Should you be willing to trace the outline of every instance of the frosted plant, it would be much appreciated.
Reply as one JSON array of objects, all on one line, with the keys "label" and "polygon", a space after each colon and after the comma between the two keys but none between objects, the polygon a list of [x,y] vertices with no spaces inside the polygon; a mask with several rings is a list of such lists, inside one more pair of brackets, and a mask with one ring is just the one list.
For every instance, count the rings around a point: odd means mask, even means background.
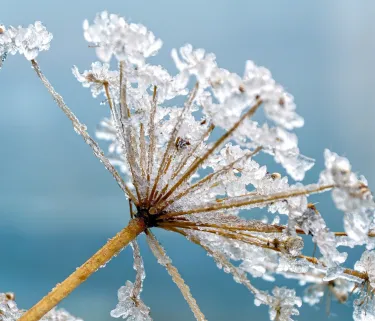
[{"label": "frosted plant", "polygon": [[[0,320],[34,321],[40,319],[85,280],[130,243],[133,251],[136,280],[128,282],[118,290],[118,305],[110,312],[113,317],[136,321],[151,321],[150,309],[141,298],[145,271],[136,237],[144,232],[152,252],[177,285],[197,320],[206,320],[188,286],[151,230],[161,228],[181,235],[204,249],[217,265],[253,294],[256,305],[268,305],[271,320],[292,320],[302,303],[295,290],[276,286],[271,294],[252,285],[248,277],[275,281],[275,275],[298,279],[301,284],[309,283],[304,299],[309,304],[317,304],[327,288],[340,303],[346,301],[352,291],[360,294],[354,302],[354,319],[359,320],[373,320],[374,259],[373,248],[374,201],[365,179],[352,172],[349,160],[325,150],[325,168],[316,184],[289,183],[287,176],[270,172],[255,160],[260,153],[269,154],[296,181],[300,181],[313,165],[313,160],[301,154],[293,129],[303,125],[303,118],[297,114],[293,97],[278,84],[267,69],[248,60],[242,77],[219,67],[214,54],[186,45],[171,53],[179,73],[172,75],[162,67],[150,64],[146,58],[156,55],[162,44],[145,26],[129,23],[123,18],[103,11],[92,22],[84,21],[84,37],[95,50],[100,61],[92,63],[91,68],[81,73],[75,66],[72,73],[82,85],[90,89],[93,96],[103,98],[110,114],[100,124],[97,137],[109,142],[108,158],[94,139],[88,134],[86,126],[78,120],[43,74],[35,58],[39,51],[47,49],[52,36],[39,22],[27,28],[0,27],[0,52],[3,58],[8,54],[21,53],[31,60],[32,67],[55,101],[72,123],[74,130],[80,135],[111,174],[129,201],[130,223],[87,261],[27,312],[21,314],[12,303],[4,308]],[[344,211],[344,232],[334,232],[329,229],[322,214],[308,200],[309,195],[331,190],[337,209]],[[343,266],[348,255],[337,247],[366,245],[367,251],[352,270]],[[239,215],[254,208],[265,208],[272,221],[246,220]],[[304,255],[304,240],[301,235],[311,235],[322,257],[318,258]],[[262,125],[251,117],[262,111],[267,119]],[[109,62],[116,58],[118,68],[111,70]],[[287,223],[281,226],[279,215],[285,216]]]},{"label": "frosted plant", "polygon": [[[15,299],[15,295],[10,292],[6,293],[0,293],[0,320],[5,321],[12,321],[16,320],[22,316],[26,311],[18,308]],[[46,314],[40,319],[43,321],[82,321],[82,319],[77,318],[71,315],[63,309],[58,309],[54,308]]]},{"label": "frosted plant", "polygon": [[302,303],[301,298],[297,297],[295,291],[288,289],[284,287],[283,288],[275,287],[272,292],[272,296],[268,295],[264,296],[263,294],[258,295],[255,300],[256,305],[264,304],[265,301],[269,305],[270,309],[269,314],[270,316],[270,320],[286,321],[290,321],[292,315],[299,315],[299,310],[293,306],[301,307]]}]

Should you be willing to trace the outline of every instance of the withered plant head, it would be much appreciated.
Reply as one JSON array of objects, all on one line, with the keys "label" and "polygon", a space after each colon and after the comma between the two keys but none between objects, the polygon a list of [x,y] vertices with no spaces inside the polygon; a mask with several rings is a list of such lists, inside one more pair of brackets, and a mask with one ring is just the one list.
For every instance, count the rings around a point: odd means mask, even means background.
[{"label": "withered plant head", "polygon": [[[125,246],[130,239],[134,255],[134,267],[137,272],[135,283],[128,281],[119,291],[119,303],[110,315],[136,321],[151,320],[150,310],[140,298],[145,273],[139,247],[135,238],[140,233],[145,233],[150,247],[161,265],[165,267],[189,304],[197,320],[206,319],[179,273],[152,232],[153,227],[177,233],[203,248],[225,272],[232,274],[236,282],[243,284],[255,295],[255,305],[268,304],[271,320],[289,321],[293,315],[297,315],[302,302],[294,290],[276,286],[271,294],[256,288],[248,280],[247,275],[273,281],[275,273],[315,284],[304,298],[307,303],[314,304],[320,300],[322,288],[328,287],[338,300],[344,302],[355,283],[361,283],[365,280],[372,290],[375,284],[375,257],[373,236],[374,202],[365,178],[354,173],[348,160],[329,151],[325,150],[325,168],[315,185],[288,184],[288,175],[299,182],[313,165],[313,160],[300,154],[294,128],[303,126],[303,118],[297,114],[293,97],[278,84],[267,69],[247,60],[242,77],[218,66],[214,54],[186,45],[171,53],[179,73],[173,76],[161,66],[149,64],[147,58],[156,54],[163,43],[142,25],[128,23],[122,17],[104,12],[96,16],[93,24],[84,21],[84,36],[101,61],[92,63],[90,70],[80,73],[77,67],[72,68],[78,81],[90,89],[94,97],[103,96],[110,116],[100,123],[96,137],[110,142],[108,158],[45,77],[35,59],[39,51],[47,49],[52,36],[39,24],[31,25],[28,33],[21,29],[0,27],[0,55],[20,52],[30,60],[36,72],[59,106],[71,121],[75,130],[92,149],[95,155],[111,173],[129,201],[131,222],[129,229],[110,241]],[[315,205],[308,202],[308,195],[332,190],[333,199],[338,209],[344,212],[344,232],[331,232]],[[366,245],[369,250],[361,260],[372,262],[364,267],[360,265],[353,270],[342,267],[348,255],[336,248],[340,246]],[[272,214],[277,213],[286,217],[287,223],[281,225],[279,216],[274,215],[272,221],[246,220],[239,215],[242,210],[250,211],[254,208],[265,208]],[[286,175],[270,172],[256,160],[260,152],[272,156]],[[303,255],[304,243],[302,235],[309,235],[320,251],[321,259]],[[257,113],[263,113],[267,120],[262,124],[255,120]],[[109,63],[113,56],[117,59],[118,67],[111,71]],[[354,318],[360,320],[363,310],[356,308]],[[31,320],[31,316],[36,309],[24,315],[22,321]],[[121,237],[128,237],[122,244]]]}]

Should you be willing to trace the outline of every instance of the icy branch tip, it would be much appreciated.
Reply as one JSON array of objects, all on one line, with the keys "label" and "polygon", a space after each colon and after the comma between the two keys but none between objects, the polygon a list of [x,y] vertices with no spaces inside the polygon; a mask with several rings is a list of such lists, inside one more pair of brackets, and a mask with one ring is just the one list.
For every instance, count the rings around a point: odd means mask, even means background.
[{"label": "icy branch tip", "polygon": [[8,54],[14,55],[18,53],[24,55],[27,60],[31,60],[36,58],[40,51],[48,50],[53,36],[40,21],[37,21],[33,24],[31,24],[27,27],[20,26],[16,27],[10,26],[7,29],[4,25],[0,25],[0,53],[1,61],[4,61]]}]

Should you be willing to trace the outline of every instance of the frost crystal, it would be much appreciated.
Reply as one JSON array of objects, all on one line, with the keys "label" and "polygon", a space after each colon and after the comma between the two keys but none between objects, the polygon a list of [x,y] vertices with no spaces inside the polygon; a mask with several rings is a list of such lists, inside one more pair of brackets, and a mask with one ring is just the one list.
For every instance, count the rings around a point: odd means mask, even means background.
[{"label": "frost crystal", "polygon": [[8,29],[0,25],[0,52],[1,60],[4,61],[8,53],[13,55],[17,53],[23,54],[27,60],[31,60],[36,58],[40,51],[47,50],[50,48],[50,43],[53,37],[51,33],[49,33],[43,24],[39,20],[26,28],[20,26],[17,28],[10,26]]},{"label": "frost crystal", "polygon": [[375,251],[365,251],[362,255],[359,261],[356,262],[355,267],[356,270],[367,273],[368,279],[373,289],[374,287],[375,289]]},{"label": "frost crystal", "polygon": [[354,305],[353,320],[356,321],[374,321],[375,319],[375,298],[374,296],[370,297],[366,293],[362,293],[358,299],[354,301]]},{"label": "frost crystal", "polygon": [[325,163],[326,169],[320,174],[320,182],[323,184],[331,184],[335,186],[332,192],[332,196],[337,208],[345,212],[344,225],[346,231],[349,237],[359,245],[361,245],[368,242],[368,234],[370,225],[374,219],[374,210],[375,206],[372,194],[367,185],[367,180],[362,176],[359,177],[351,171],[351,166],[348,160],[326,149],[325,152]]},{"label": "frost crystal", "polygon": [[269,305],[269,310],[270,320],[281,321],[292,321],[291,316],[295,315],[299,315],[299,310],[294,306],[301,307],[303,301],[298,297],[296,296],[296,292],[285,287],[275,287],[272,292],[273,296],[263,293],[258,294],[255,299],[255,304],[258,306],[262,304],[266,304]]},{"label": "frost crystal", "polygon": [[[0,321],[15,321],[19,319],[25,312],[25,310],[18,309],[17,305],[14,300],[14,295],[11,293],[0,293]],[[84,321],[81,319],[77,318],[73,316],[63,309],[58,309],[54,308],[41,318],[41,321]]]},{"label": "frost crystal", "polygon": [[85,40],[97,46],[96,51],[98,58],[107,63],[114,54],[119,61],[125,60],[135,64],[143,64],[145,58],[156,54],[162,45],[161,39],[156,39],[153,33],[147,30],[147,28],[140,24],[128,24],[125,19],[114,14],[109,14],[106,12],[102,12],[95,17],[94,24],[90,25],[87,19],[83,25]]},{"label": "frost crystal", "polygon": [[309,234],[313,236],[313,240],[318,246],[327,264],[332,267],[342,263],[346,260],[347,254],[338,252],[336,248],[337,244],[335,235],[331,232],[329,230],[324,220],[314,207],[308,207],[304,212],[302,216],[298,217],[296,221],[306,234]]},{"label": "frost crystal", "polygon": [[133,297],[134,286],[132,282],[127,281],[125,286],[121,287],[118,292],[118,298],[119,302],[114,310],[111,311],[111,316],[117,318],[121,317],[129,321],[150,321],[152,320],[149,314],[149,308],[140,300]]},{"label": "frost crystal", "polygon": [[24,312],[24,310],[22,310],[18,309],[17,305],[14,300],[10,297],[8,293],[0,293],[0,321],[15,321],[19,318],[21,317]]},{"label": "frost crystal", "polygon": [[115,86],[116,83],[118,83],[119,73],[116,71],[109,71],[109,64],[105,63],[103,64],[99,62],[96,62],[91,65],[92,70],[85,71],[81,74],[76,66],[73,67],[72,71],[77,80],[82,83],[83,87],[90,88],[92,93],[93,97],[97,97],[100,94],[105,92],[105,85],[111,84],[111,86]]},{"label": "frost crystal", "polygon": [[347,280],[339,278],[333,281],[323,282],[317,280],[316,283],[309,286],[305,289],[304,294],[303,301],[310,305],[314,305],[320,302],[323,296],[329,291],[329,295],[333,295],[334,298],[341,303],[346,302],[350,295],[353,291],[353,287],[354,287],[353,283]]}]

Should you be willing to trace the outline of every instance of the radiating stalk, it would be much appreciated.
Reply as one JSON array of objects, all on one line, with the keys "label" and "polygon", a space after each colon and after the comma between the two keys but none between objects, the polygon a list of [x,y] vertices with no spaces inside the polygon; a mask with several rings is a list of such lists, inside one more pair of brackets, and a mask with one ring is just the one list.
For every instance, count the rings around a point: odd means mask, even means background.
[{"label": "radiating stalk", "polygon": [[183,211],[164,214],[160,216],[160,219],[164,219],[170,217],[199,213],[209,212],[218,210],[235,208],[239,208],[245,206],[259,204],[267,204],[271,202],[277,201],[288,198],[317,193],[334,188],[334,185],[325,185],[312,188],[308,188],[292,190],[286,192],[271,194],[272,195],[262,196],[256,197],[249,200],[238,200],[236,197],[236,202],[230,203],[231,199],[228,199],[228,202],[224,202],[222,203],[209,205],[205,207],[197,208],[189,210]]},{"label": "radiating stalk", "polygon": [[162,176],[163,170],[164,170],[166,161],[168,156],[169,156],[170,150],[174,144],[177,137],[178,132],[180,129],[183,122],[185,113],[189,110],[195,99],[199,88],[199,84],[197,82],[194,88],[191,92],[188,99],[184,105],[182,109],[181,113],[177,119],[176,123],[172,132],[166,148],[164,152],[163,157],[159,166],[158,170],[157,175],[154,182],[149,199],[149,200],[153,199],[153,197],[157,187],[159,181]]},{"label": "radiating stalk", "polygon": [[167,270],[176,285],[177,285],[185,299],[189,305],[197,321],[206,321],[205,317],[201,311],[196,301],[192,295],[189,287],[185,283],[183,279],[179,273],[176,267],[172,266],[170,258],[167,255],[164,249],[150,231],[146,231],[147,239],[148,245],[149,243],[150,248],[157,259],[159,264],[163,265]]},{"label": "radiating stalk", "polygon": [[73,125],[74,129],[78,134],[82,136],[87,145],[89,145],[93,151],[94,155],[103,163],[106,168],[113,176],[117,182],[120,187],[125,193],[134,203],[134,204],[138,205],[138,201],[112,164],[110,162],[105,156],[103,152],[95,140],[87,133],[86,126],[79,121],[78,119],[65,103],[62,97],[55,90],[48,80],[44,75],[41,70],[38,64],[34,59],[31,62],[34,70],[57,104],[60,108],[71,121]]}]

